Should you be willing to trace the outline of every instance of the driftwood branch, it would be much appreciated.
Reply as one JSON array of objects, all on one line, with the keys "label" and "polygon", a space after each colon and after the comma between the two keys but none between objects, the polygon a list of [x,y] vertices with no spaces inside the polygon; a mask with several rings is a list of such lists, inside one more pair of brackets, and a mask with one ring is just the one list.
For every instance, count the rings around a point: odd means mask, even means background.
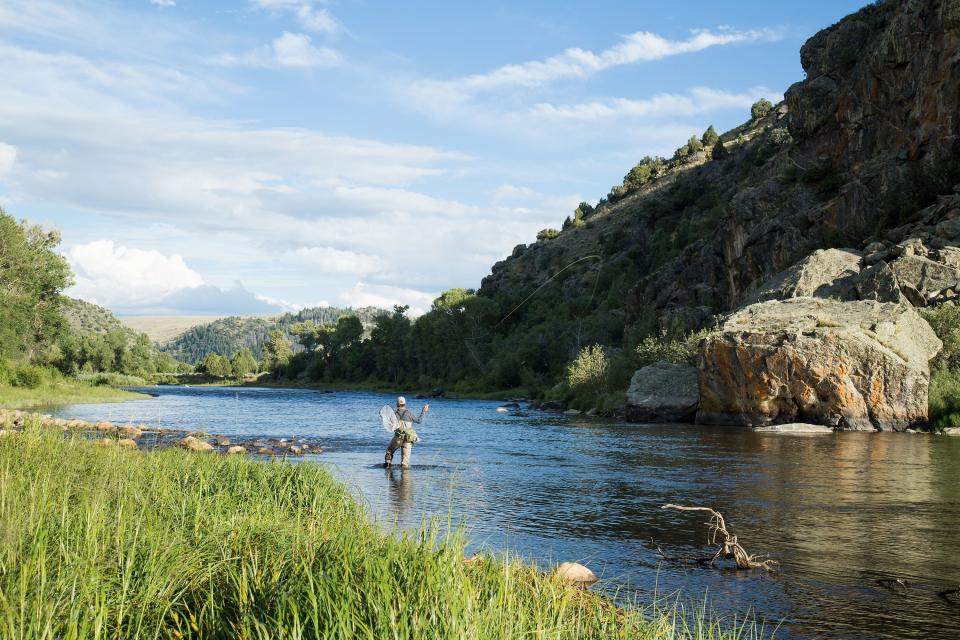
[{"label": "driftwood branch", "polygon": [[681,511],[708,512],[711,518],[705,523],[709,528],[709,541],[711,545],[718,544],[718,539],[720,545],[713,557],[708,561],[711,565],[718,559],[733,559],[738,569],[755,569],[762,568],[768,571],[776,571],[778,562],[767,557],[761,558],[760,556],[748,554],[738,541],[737,536],[731,534],[727,528],[724,517],[714,509],[707,507],[693,507],[670,504],[666,504],[660,508]]}]

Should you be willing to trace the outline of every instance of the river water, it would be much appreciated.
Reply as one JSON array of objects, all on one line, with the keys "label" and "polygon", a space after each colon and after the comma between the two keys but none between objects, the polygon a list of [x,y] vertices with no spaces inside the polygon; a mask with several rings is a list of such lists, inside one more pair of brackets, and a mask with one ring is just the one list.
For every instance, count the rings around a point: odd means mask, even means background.
[{"label": "river water", "polygon": [[[389,435],[380,427],[377,410],[394,399],[379,393],[200,387],[161,387],[147,389],[156,398],[119,404],[77,405],[59,408],[57,415],[201,430],[231,436],[307,437],[321,441],[325,453],[307,458],[323,463],[349,485],[383,526],[418,527],[425,518],[440,517],[464,525],[474,548],[511,551],[543,566],[568,559],[583,562],[602,577],[601,588],[619,591],[620,597],[709,600],[711,609],[730,620],[750,613],[780,638],[960,638],[960,597],[936,593],[960,586],[960,437],[883,433],[852,433],[809,436],[753,433],[746,429],[672,425],[641,425],[528,411],[497,413],[498,402],[433,399],[408,471],[380,467]],[[722,571],[662,561],[657,544],[670,556],[708,554],[704,516],[661,510],[663,503],[710,506],[725,514],[728,526],[750,553],[768,554],[782,564],[778,573]],[[885,587],[877,581],[899,579],[907,585]]]}]

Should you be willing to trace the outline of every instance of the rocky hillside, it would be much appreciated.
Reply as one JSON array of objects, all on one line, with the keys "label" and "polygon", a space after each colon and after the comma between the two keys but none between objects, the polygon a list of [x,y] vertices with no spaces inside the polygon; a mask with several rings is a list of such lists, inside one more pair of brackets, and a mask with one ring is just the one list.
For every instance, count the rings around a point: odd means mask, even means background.
[{"label": "rocky hillside", "polygon": [[218,319],[208,323],[193,327],[160,345],[160,349],[180,361],[195,364],[210,352],[230,358],[243,348],[249,348],[258,360],[262,358],[264,345],[271,330],[280,328],[285,331],[292,344],[297,345],[290,331],[293,324],[309,321],[324,325],[335,324],[341,315],[354,315],[359,317],[365,328],[369,330],[375,316],[383,311],[377,308],[367,307],[355,309],[344,309],[332,307],[316,307],[277,316],[230,317]]},{"label": "rocky hillside", "polygon": [[[555,285],[567,296],[592,296],[592,302],[582,314],[602,326],[604,316],[625,319],[627,342],[658,329],[691,329],[709,324],[715,314],[730,311],[743,302],[758,285],[817,248],[859,247],[910,221],[960,181],[960,75],[956,69],[960,47],[960,3],[948,0],[912,0],[872,4],[809,39],[799,53],[807,77],[788,89],[785,100],[767,114],[721,136],[726,153],[714,159],[706,148],[612,203],[605,198],[579,225],[566,228],[556,237],[516,248],[511,257],[495,266],[479,292],[509,304],[574,260],[596,254],[558,277]],[[581,337],[608,343],[617,339],[616,331]]]}]

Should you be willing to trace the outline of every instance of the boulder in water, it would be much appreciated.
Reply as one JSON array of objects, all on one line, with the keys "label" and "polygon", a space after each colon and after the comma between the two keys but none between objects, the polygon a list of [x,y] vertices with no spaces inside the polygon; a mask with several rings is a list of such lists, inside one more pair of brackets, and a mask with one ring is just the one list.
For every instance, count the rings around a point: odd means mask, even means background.
[{"label": "boulder in water", "polygon": [[659,362],[639,369],[633,374],[626,398],[626,416],[628,420],[639,422],[669,422],[692,421],[695,417],[699,401],[699,394],[696,368],[688,364]]},{"label": "boulder in water", "polygon": [[233,445],[228,448],[226,452],[229,455],[242,455],[247,453],[247,449],[245,447],[237,445]]}]

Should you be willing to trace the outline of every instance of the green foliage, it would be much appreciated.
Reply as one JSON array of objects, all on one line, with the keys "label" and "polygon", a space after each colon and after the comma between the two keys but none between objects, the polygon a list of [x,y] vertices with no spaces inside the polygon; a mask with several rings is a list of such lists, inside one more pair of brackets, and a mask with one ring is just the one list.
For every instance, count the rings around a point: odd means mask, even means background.
[{"label": "green foliage", "polygon": [[662,332],[658,335],[645,337],[635,348],[636,360],[638,367],[642,367],[662,361],[676,363],[696,364],[696,360],[699,350],[699,344],[712,331],[705,329],[697,332],[692,332],[682,337],[673,337],[667,332]]},{"label": "green foliage", "polygon": [[697,136],[693,135],[689,139],[686,146],[687,146],[691,154],[696,153],[702,150],[704,146],[701,141]]},{"label": "green foliage", "polygon": [[711,157],[715,160],[719,160],[729,155],[729,153],[721,140],[718,139],[713,145],[711,153]]},{"label": "green foliage", "polygon": [[39,226],[17,221],[0,209],[0,358],[23,359],[30,361],[42,359],[45,351],[64,331],[65,322],[63,317],[61,292],[72,280],[65,258],[55,250],[61,240],[57,231],[48,231]]},{"label": "green foliage", "polygon": [[267,342],[264,346],[264,356],[263,369],[270,370],[278,371],[283,369],[289,362],[293,354],[289,341],[285,333],[279,329],[273,329],[268,334]]},{"label": "green foliage", "polygon": [[923,317],[930,325],[943,344],[943,348],[930,363],[931,369],[938,370],[960,371],[960,306],[944,306],[921,309],[920,312]]},{"label": "green foliage", "polygon": [[366,331],[372,327],[373,317],[382,311],[372,307],[345,309],[333,307],[316,307],[274,317],[231,317],[219,319],[207,324],[194,327],[161,346],[161,350],[181,361],[193,364],[198,363],[208,352],[231,357],[243,348],[250,349],[255,359],[261,360],[264,355],[264,348],[271,330],[280,329],[286,333],[288,340],[295,342],[295,351],[306,350],[293,331],[293,326],[311,324],[316,327],[333,325],[343,315],[356,316]]},{"label": "green foliage", "polygon": [[539,231],[536,236],[537,241],[545,241],[553,239],[559,236],[560,232],[556,229],[550,228],[546,228]]},{"label": "green foliage", "polygon": [[758,120],[768,115],[773,110],[773,104],[768,100],[762,97],[751,106],[751,116],[753,120]]},{"label": "green foliage", "polygon": [[937,430],[954,427],[960,427],[960,371],[943,369],[938,369],[933,372],[930,380],[928,406],[931,427]]},{"label": "green foliage", "polygon": [[770,144],[778,146],[786,145],[792,142],[793,138],[786,127],[778,127],[771,130],[767,139]]},{"label": "green foliage", "polygon": [[575,360],[568,365],[566,373],[566,383],[572,389],[600,393],[605,392],[607,387],[607,378],[609,365],[607,357],[602,346],[596,344],[582,349]]},{"label": "green foliage", "polygon": [[214,353],[209,353],[197,366],[197,371],[214,377],[225,378],[232,375],[233,369],[230,360],[224,356]]},{"label": "green foliage", "polygon": [[241,380],[251,373],[255,373],[258,369],[258,364],[252,354],[250,349],[244,348],[236,353],[230,362],[232,376],[236,379]]},{"label": "green foliage", "polygon": [[712,123],[706,130],[701,138],[701,143],[704,148],[713,148],[720,139]]}]

